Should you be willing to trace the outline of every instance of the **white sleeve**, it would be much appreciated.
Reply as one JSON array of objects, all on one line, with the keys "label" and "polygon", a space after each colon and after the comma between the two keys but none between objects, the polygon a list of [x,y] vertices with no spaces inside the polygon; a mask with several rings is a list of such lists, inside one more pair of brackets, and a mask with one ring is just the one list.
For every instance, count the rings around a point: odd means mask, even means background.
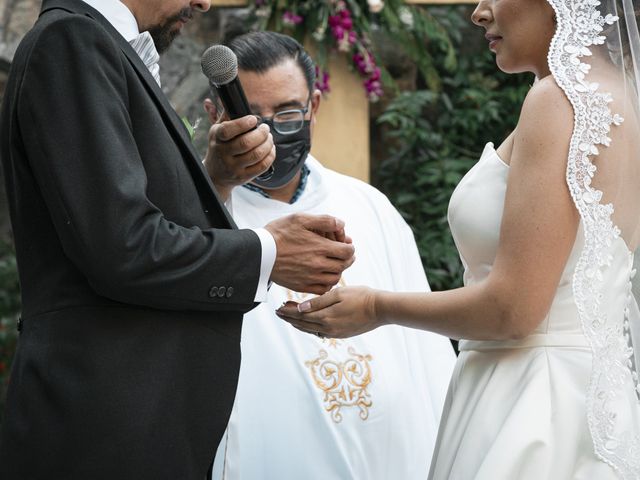
[{"label": "white sleeve", "polygon": [[223,204],[233,218],[233,195],[229,195],[229,196],[226,202]]},{"label": "white sleeve", "polygon": [[269,280],[276,258],[277,250],[275,241],[272,235],[264,228],[251,229],[258,235],[262,246],[261,257],[261,263],[259,280],[255,298],[255,302],[263,302],[267,300],[267,293],[269,284]]}]

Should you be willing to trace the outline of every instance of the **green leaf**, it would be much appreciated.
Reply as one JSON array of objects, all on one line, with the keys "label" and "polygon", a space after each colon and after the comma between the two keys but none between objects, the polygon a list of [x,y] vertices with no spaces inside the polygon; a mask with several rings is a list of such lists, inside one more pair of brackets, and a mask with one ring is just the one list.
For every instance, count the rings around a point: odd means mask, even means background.
[{"label": "green leaf", "polygon": [[190,136],[191,141],[193,141],[195,136],[195,129],[193,126],[186,117],[181,117],[181,119],[187,130]]}]

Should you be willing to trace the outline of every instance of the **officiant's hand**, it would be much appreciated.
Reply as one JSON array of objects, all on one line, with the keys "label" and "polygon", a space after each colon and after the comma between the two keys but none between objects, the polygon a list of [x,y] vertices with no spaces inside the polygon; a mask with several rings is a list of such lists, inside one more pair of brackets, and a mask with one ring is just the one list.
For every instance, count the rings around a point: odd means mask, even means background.
[{"label": "officiant's hand", "polygon": [[277,310],[275,314],[299,330],[322,337],[337,338],[345,338],[361,334],[377,328],[383,324],[376,311],[376,297],[377,291],[367,287],[343,287],[334,289],[323,295],[301,303],[288,302]]},{"label": "officiant's hand", "polygon": [[277,254],[271,276],[271,280],[286,288],[299,292],[322,294],[326,292],[339,282],[343,271],[354,263],[354,248],[349,237],[345,233],[344,222],[328,215],[319,216],[303,214],[294,214],[276,220],[264,226],[272,235],[276,243]]}]

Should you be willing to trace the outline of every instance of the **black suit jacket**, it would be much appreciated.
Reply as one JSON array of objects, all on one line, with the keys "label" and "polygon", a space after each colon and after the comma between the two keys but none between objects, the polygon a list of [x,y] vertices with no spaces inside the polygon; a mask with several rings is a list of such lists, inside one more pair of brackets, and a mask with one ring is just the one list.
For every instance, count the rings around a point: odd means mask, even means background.
[{"label": "black suit jacket", "polygon": [[203,479],[225,427],[234,397],[240,360],[239,343],[242,314],[252,308],[259,276],[261,249],[256,233],[236,228],[217,196],[182,123],[134,50],[98,12],[79,0],[44,0],[41,16],[15,53],[2,108],[0,145],[15,238],[23,299],[23,326],[12,372],[0,445],[0,477],[4,479]]}]

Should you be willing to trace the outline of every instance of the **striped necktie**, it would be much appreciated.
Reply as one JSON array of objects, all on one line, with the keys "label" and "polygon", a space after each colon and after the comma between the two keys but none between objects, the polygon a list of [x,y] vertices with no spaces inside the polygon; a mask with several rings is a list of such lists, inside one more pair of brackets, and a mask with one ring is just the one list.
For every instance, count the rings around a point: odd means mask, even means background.
[{"label": "striped necktie", "polygon": [[152,38],[148,31],[145,31],[129,42],[130,44],[142,60],[160,87],[161,83],[159,73],[159,60],[160,58]]}]

